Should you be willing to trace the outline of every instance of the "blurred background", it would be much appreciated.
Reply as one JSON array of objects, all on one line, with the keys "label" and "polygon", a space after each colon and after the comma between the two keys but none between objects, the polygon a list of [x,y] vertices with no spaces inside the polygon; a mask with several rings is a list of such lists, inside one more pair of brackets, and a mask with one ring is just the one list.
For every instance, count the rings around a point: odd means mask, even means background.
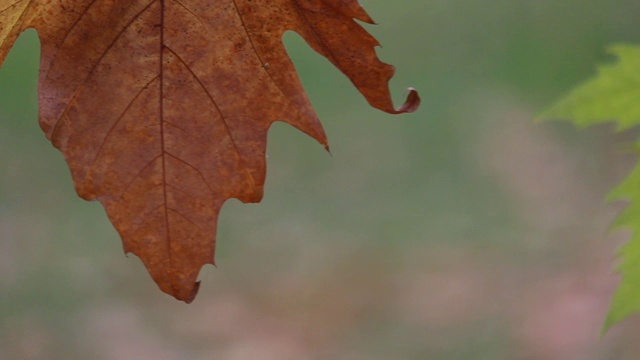
[{"label": "blurred background", "polygon": [[217,267],[204,267],[199,297],[188,306],[160,292],[136,256],[124,257],[120,240],[97,202],[87,203],[75,195],[67,165],[38,128],[36,88],[39,44],[34,30],[23,33],[0,71],[0,359],[220,359],[243,360],[331,359],[590,360],[640,358],[640,317],[630,318],[600,337],[601,326],[617,282],[615,252],[629,234],[607,231],[623,204],[604,204],[604,196],[628,172],[636,159],[630,150],[637,133],[614,134],[610,126],[578,130],[565,122],[533,123],[535,115],[574,86],[593,75],[597,64],[614,60],[604,50],[609,43],[640,42],[640,3],[636,0],[452,0],[396,1],[362,0],[364,6],[379,25],[365,27],[381,41],[380,57],[398,68],[390,87],[399,104],[408,85],[420,89],[424,104],[416,114],[393,116],[371,109],[347,79],[291,32],[284,39],[328,134],[333,156],[329,156],[318,143],[280,122],[270,131],[268,178],[263,202],[252,206],[229,200],[221,212],[218,237]]}]

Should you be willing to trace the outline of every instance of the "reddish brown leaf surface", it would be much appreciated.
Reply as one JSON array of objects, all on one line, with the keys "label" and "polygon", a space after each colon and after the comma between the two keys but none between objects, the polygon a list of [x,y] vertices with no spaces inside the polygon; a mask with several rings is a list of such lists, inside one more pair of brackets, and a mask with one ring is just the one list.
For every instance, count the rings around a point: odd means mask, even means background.
[{"label": "reddish brown leaf surface", "polygon": [[189,303],[198,291],[197,275],[204,264],[213,263],[217,217],[222,204],[231,197],[246,202],[260,202],[265,178],[265,150],[268,127],[275,121],[284,120],[327,146],[327,138],[280,40],[284,31],[295,30],[315,49],[348,76],[372,106],[393,114],[414,111],[420,103],[417,93],[411,89],[406,103],[394,110],[387,86],[395,68],[378,60],[374,49],[379,43],[354,20],[374,23],[356,0],[145,0],[125,1],[103,0],[0,0],[0,65],[20,32],[32,27],[38,31],[42,46],[39,87],[40,123],[47,137],[62,151],[71,170],[77,193],[86,200],[99,199],[123,239],[124,250],[140,257],[161,290]]}]

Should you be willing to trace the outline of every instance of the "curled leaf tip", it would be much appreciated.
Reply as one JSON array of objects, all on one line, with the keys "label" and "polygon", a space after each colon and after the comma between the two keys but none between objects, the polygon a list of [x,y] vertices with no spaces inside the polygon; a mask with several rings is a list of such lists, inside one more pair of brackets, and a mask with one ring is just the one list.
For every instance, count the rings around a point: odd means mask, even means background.
[{"label": "curled leaf tip", "polygon": [[407,89],[408,93],[406,100],[399,108],[395,109],[398,114],[403,113],[410,113],[415,111],[419,108],[421,101],[419,94],[415,88],[410,87]]}]

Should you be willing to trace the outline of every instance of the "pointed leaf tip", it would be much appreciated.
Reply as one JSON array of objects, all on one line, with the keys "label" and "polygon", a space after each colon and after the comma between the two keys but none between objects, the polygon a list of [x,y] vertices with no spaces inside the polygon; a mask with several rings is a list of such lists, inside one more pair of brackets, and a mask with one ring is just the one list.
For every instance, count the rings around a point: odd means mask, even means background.
[{"label": "pointed leaf tip", "polygon": [[196,281],[198,282],[195,282],[190,292],[187,296],[181,299],[179,299],[183,301],[187,304],[190,304],[195,298],[199,290],[200,285],[200,281]]}]

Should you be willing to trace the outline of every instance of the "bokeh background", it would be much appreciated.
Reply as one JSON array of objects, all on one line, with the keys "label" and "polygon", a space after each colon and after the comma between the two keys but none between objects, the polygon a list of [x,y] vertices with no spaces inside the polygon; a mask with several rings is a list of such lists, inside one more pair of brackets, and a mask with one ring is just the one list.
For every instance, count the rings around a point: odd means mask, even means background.
[{"label": "bokeh background", "polygon": [[332,157],[310,138],[279,122],[269,134],[267,194],[260,205],[244,205],[232,199],[223,207],[218,238],[217,267],[204,267],[199,297],[188,306],[160,292],[135,256],[124,257],[120,241],[99,204],[84,202],[75,195],[66,163],[38,129],[36,88],[39,44],[34,30],[23,33],[0,71],[0,359],[205,359],[256,360],[352,359],[595,360],[640,358],[640,318],[630,318],[600,337],[601,326],[618,279],[614,272],[616,250],[629,234],[607,230],[623,204],[604,204],[606,192],[622,179],[636,160],[631,151],[635,133],[614,134],[610,126],[579,130],[564,122],[534,123],[534,115],[595,71],[596,64],[613,60],[604,50],[609,43],[640,42],[640,3],[636,0],[447,0],[399,1],[363,0],[363,5],[379,25],[365,27],[381,41],[380,57],[398,68],[391,85],[397,104],[409,85],[420,89],[424,104],[417,113],[395,117],[370,108],[346,78],[290,32],[284,39],[330,138]]}]

